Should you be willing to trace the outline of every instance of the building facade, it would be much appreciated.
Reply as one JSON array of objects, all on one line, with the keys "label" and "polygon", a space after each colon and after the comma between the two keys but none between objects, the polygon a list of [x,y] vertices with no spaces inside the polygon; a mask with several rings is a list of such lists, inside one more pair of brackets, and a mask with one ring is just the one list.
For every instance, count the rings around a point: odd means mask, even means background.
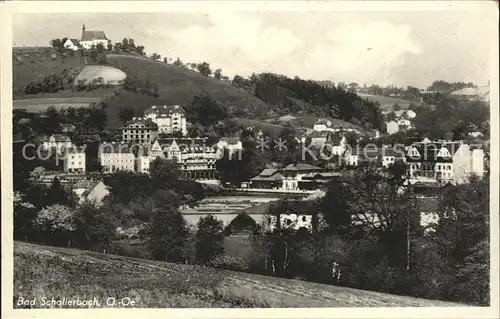
[{"label": "building facade", "polygon": [[151,119],[134,117],[133,119],[125,123],[122,128],[122,141],[126,143],[134,143],[144,145],[149,145],[153,143],[156,139],[158,135],[158,126]]},{"label": "building facade", "polygon": [[103,173],[112,173],[120,171],[124,171],[135,172],[135,165],[136,157],[132,150],[130,145],[126,143],[107,143],[105,142],[100,144],[98,154]]},{"label": "building facade", "polygon": [[82,35],[81,39],[79,43],[84,49],[90,49],[94,46],[95,47],[100,44],[103,45],[104,49],[107,49],[108,40],[104,32],[105,31],[86,31],[85,25],[83,25],[82,28]]},{"label": "building facade", "polygon": [[177,105],[165,105],[161,106],[152,106],[147,110],[145,112],[145,117],[150,119],[157,124],[158,128],[158,132],[161,134],[169,134],[180,133],[184,136],[188,135],[187,134],[187,124],[185,114],[185,112],[181,106]]},{"label": "building facade", "polygon": [[75,147],[71,147],[73,148],[64,149],[61,154],[62,165],[64,172],[69,173],[81,173],[79,174],[85,173],[86,169],[86,155],[83,149],[79,149]]}]

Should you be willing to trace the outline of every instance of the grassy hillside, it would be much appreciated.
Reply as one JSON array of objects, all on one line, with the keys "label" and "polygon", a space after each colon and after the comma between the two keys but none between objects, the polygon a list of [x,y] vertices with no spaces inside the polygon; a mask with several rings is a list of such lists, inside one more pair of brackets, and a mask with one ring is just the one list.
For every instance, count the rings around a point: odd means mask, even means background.
[{"label": "grassy hillside", "polygon": [[351,128],[361,131],[359,132],[364,132],[365,130],[364,128],[342,120],[329,117],[320,117],[312,115],[293,115],[296,119],[288,121],[292,126],[297,127],[304,127],[312,129],[314,125],[320,118],[324,118],[329,120],[332,122],[332,126],[341,126],[345,128]]},{"label": "grassy hillside", "polygon": [[[243,89],[236,88],[232,84],[203,76],[197,72],[141,57],[134,56],[113,54],[108,56],[108,65],[116,68],[139,79],[147,79],[160,85],[159,98],[132,92],[123,92],[108,101],[108,119],[111,128],[119,127],[118,112],[123,105],[132,105],[137,111],[137,115],[141,115],[150,105],[173,104],[187,104],[191,103],[193,96],[205,92],[209,93],[213,98],[224,104],[232,111],[236,110],[247,113],[264,116],[270,108],[263,102]],[[35,100],[48,97],[53,98],[63,98],[67,99],[71,97],[103,97],[108,94],[97,90],[94,94],[90,92],[72,92],[62,91],[55,93],[29,95],[24,94],[25,87],[32,81],[40,81],[46,76],[59,73],[66,68],[75,68],[82,69],[86,66],[82,58],[77,54],[72,57],[67,57],[63,60],[59,54],[54,61],[51,57],[52,50],[48,48],[34,48],[24,49],[16,48],[12,51],[14,56],[13,67],[13,81],[14,99],[28,99]],[[42,101],[33,104],[47,104]]]},{"label": "grassy hillside", "polygon": [[77,54],[74,56],[69,56],[64,59],[59,55],[57,55],[54,61],[51,57],[52,52],[51,48],[31,48],[27,49],[15,48],[13,50],[13,88],[14,100],[24,95],[24,88],[32,81],[41,81],[45,77],[49,75],[61,73],[64,69],[73,68],[83,69],[85,66],[83,58]]},{"label": "grassy hillside", "polygon": [[112,101],[110,101],[110,107],[123,105],[126,103],[132,105],[142,112],[148,107],[153,104],[187,104],[191,103],[193,96],[205,92],[209,93],[213,98],[224,104],[231,110],[238,110],[252,113],[256,115],[265,115],[270,108],[263,102],[243,89],[236,88],[231,84],[211,78],[203,76],[197,72],[156,61],[140,57],[121,55],[108,55],[108,65],[118,68],[126,73],[139,79],[143,79],[147,78],[153,82],[159,83],[160,87],[160,95],[158,98],[142,96],[143,95],[128,92],[117,97]]},{"label": "grassy hillside", "polygon": [[113,255],[15,242],[14,247],[14,308],[19,295],[27,298],[49,296],[92,298],[96,297],[101,303],[101,307],[106,307],[105,300],[109,297],[121,298],[129,297],[137,302],[138,307],[195,307],[199,308],[208,307],[380,307],[403,306],[458,306],[457,304],[406,297],[313,283],[227,271],[221,271],[208,268],[129,258]]},{"label": "grassy hillside", "polygon": [[412,102],[408,100],[401,99],[390,97],[378,95],[365,94],[359,93],[358,95],[363,98],[369,100],[369,101],[378,102],[380,103],[380,108],[382,112],[388,112],[393,111],[393,106],[394,104],[398,104],[401,108],[402,109],[408,109],[409,106]]}]

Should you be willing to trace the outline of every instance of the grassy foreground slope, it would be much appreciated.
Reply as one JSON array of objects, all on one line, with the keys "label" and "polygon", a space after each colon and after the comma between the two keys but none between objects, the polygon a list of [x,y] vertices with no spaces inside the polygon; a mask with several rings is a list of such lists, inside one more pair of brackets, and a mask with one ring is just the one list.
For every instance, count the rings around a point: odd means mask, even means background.
[{"label": "grassy foreground slope", "polygon": [[457,304],[399,296],[321,284],[227,271],[222,271],[204,267],[174,264],[163,262],[129,258],[113,255],[15,242],[14,247],[14,307],[16,307],[17,296],[28,298],[48,296],[74,298],[78,297],[91,299],[95,297],[101,301],[101,307],[106,307],[105,300],[109,297],[121,298],[128,297],[136,300],[138,307],[194,307],[198,308],[207,307],[372,307],[437,306],[462,306]]}]

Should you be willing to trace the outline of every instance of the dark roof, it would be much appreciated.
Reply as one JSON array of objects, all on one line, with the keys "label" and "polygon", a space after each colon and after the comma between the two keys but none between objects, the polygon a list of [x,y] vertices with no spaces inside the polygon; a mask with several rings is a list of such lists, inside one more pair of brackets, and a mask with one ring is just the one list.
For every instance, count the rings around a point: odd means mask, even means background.
[{"label": "dark roof", "polygon": [[97,30],[99,31],[83,31],[82,37],[81,41],[85,41],[102,40],[107,40],[106,36],[104,32],[105,31],[101,31]]},{"label": "dark roof", "polygon": [[148,109],[145,112],[146,115],[155,113],[156,115],[160,117],[164,116],[164,117],[172,115],[174,113],[180,113],[184,114],[185,112],[183,108],[179,105],[167,105],[159,106],[153,105],[155,106],[152,106]]},{"label": "dark roof", "polygon": [[343,175],[339,172],[326,172],[322,173],[311,173],[303,176],[302,178],[305,179],[330,179],[336,177],[340,177]]},{"label": "dark roof", "polygon": [[[411,145],[415,147],[420,154],[420,156],[411,156],[407,153],[407,162],[418,162],[422,161],[433,162],[452,162],[452,157],[457,151],[462,144],[459,142],[443,142],[439,145],[432,143],[415,143]],[[438,156],[439,152],[443,147],[447,149],[451,156],[447,157]]]},{"label": "dark roof", "polygon": [[294,163],[296,164],[291,164],[287,166],[282,170],[287,171],[292,171],[311,170],[315,170],[319,171],[323,170],[322,168],[305,163]]},{"label": "dark roof", "polygon": [[269,169],[265,169],[258,175],[264,177],[268,177],[273,175],[279,171],[278,169],[268,168]]},{"label": "dark roof", "polygon": [[259,175],[250,179],[252,181],[279,181],[283,179],[283,175],[280,173],[276,173],[270,176],[261,176]]},{"label": "dark roof", "polygon": [[158,129],[158,128],[157,124],[152,121],[151,119],[141,118],[135,118],[133,119],[128,121],[124,124],[123,128],[126,128],[131,125],[138,124],[142,124],[146,126],[146,128],[154,129]]}]

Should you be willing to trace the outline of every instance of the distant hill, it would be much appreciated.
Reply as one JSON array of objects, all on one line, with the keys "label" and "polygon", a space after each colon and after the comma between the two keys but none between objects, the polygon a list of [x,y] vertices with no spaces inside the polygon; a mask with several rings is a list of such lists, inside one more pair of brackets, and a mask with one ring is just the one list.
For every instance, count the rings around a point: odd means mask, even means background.
[{"label": "distant hill", "polygon": [[480,86],[478,87],[469,87],[454,91],[450,93],[451,95],[458,96],[462,96],[467,97],[473,99],[479,99],[485,101],[489,101],[490,99],[490,90],[488,86]]},{"label": "distant hill", "polygon": [[368,100],[371,101],[380,103],[380,107],[383,113],[384,112],[388,112],[393,111],[393,108],[394,104],[398,104],[401,108],[402,109],[408,109],[409,105],[412,103],[411,101],[397,98],[390,97],[379,95],[375,95],[360,93],[358,93],[359,96]]},{"label": "distant hill", "polygon": [[465,306],[460,304],[393,295],[330,285],[237,272],[220,270],[206,267],[175,264],[159,261],[132,258],[86,251],[14,242],[14,306],[18,296],[42,297],[53,296],[79,297],[88,296],[95,297],[101,300],[101,307],[105,307],[106,298],[111,296],[123,298],[128,297],[137,302],[137,307],[185,308],[232,307],[413,307],[449,307]]}]

